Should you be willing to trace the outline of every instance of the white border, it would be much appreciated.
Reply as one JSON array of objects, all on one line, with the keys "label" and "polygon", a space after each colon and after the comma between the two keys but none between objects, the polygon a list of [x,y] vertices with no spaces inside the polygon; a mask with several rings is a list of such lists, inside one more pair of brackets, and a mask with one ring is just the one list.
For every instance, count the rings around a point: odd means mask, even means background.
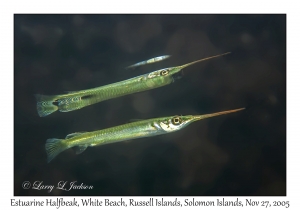
[{"label": "white border", "polygon": [[[0,6],[1,10],[1,31],[0,35],[1,49],[1,87],[0,87],[2,99],[1,108],[1,124],[2,136],[0,165],[1,163],[1,187],[0,206],[10,208],[10,199],[13,198],[13,110],[13,15],[15,13],[194,13],[198,14],[207,13],[287,13],[287,66],[289,70],[287,74],[287,95],[288,99],[287,116],[287,178],[287,197],[252,197],[256,200],[288,200],[292,203],[290,209],[299,209],[299,179],[299,133],[297,132],[299,119],[299,115],[297,111],[300,107],[297,99],[299,95],[298,89],[299,75],[299,24],[299,10],[295,1],[262,1],[255,0],[242,2],[237,0],[233,1],[186,1],[159,1],[155,0],[147,1],[91,1],[87,0],[79,2],[57,0],[47,1],[39,1],[35,0],[19,1],[2,1]],[[32,200],[34,197],[15,197],[15,199]],[[201,199],[210,200],[214,200],[218,197],[201,197]],[[37,200],[47,199],[45,197],[38,197]],[[66,200],[71,200],[71,197],[66,197]],[[138,199],[144,198],[142,197],[135,197]],[[246,199],[246,197],[242,197],[239,199]],[[233,199],[230,196],[226,199]],[[212,209],[220,209],[218,208],[209,208]]]}]

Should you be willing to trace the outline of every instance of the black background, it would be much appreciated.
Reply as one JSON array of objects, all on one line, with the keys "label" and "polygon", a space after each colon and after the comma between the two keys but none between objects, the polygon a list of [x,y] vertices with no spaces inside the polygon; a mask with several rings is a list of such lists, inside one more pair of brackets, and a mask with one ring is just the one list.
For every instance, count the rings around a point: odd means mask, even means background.
[{"label": "black background", "polygon": [[[14,15],[14,195],[195,195],[230,195],[234,196],[247,195],[286,195],[286,15]],[[127,123],[132,119],[144,119],[176,115],[204,114],[238,108],[247,107],[245,111],[208,119],[194,123],[180,131],[166,135],[123,142],[90,148],[80,155],[76,155],[72,149],[64,151],[48,164],[46,160],[45,143],[48,138],[64,138],[67,134],[80,131],[92,131]],[[34,94],[58,94],[68,91],[92,88],[123,80],[162,68],[180,65],[199,59],[229,51],[233,52],[223,57],[196,64],[185,69],[182,78],[171,85],[145,92],[130,95],[106,101],[72,112],[65,113],[57,112],[41,119],[37,114]],[[50,194],[46,190],[22,189],[23,181],[43,181],[43,185],[56,185],[61,180],[94,186],[94,190],[73,190],[69,191],[53,190]],[[173,55],[169,60],[127,71],[126,66],[154,57],[168,54]]]}]

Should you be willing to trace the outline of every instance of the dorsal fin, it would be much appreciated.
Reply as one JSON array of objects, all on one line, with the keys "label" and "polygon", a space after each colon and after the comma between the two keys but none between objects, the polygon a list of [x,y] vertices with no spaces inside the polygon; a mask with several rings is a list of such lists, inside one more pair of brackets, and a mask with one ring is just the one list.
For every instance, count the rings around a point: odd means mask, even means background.
[{"label": "dorsal fin", "polygon": [[136,122],[144,120],[145,119],[130,119],[129,122]]},{"label": "dorsal fin", "polygon": [[66,93],[74,93],[79,91],[63,91]]},{"label": "dorsal fin", "polygon": [[69,134],[64,138],[67,139],[68,139],[82,134],[86,132],[76,132],[74,133]]}]

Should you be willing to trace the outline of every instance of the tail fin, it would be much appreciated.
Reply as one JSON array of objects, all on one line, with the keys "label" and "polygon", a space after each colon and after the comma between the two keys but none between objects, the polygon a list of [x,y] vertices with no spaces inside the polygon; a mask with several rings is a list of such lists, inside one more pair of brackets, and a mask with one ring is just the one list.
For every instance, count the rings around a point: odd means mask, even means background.
[{"label": "tail fin", "polygon": [[62,141],[65,139],[61,139],[51,138],[46,141],[45,147],[47,155],[47,159],[48,163],[55,157],[60,153],[65,150],[68,149],[67,145]]},{"label": "tail fin", "polygon": [[56,96],[49,96],[37,94],[35,95],[37,102],[37,110],[40,117],[43,117],[48,115],[58,110],[58,107],[52,103],[57,99]]}]

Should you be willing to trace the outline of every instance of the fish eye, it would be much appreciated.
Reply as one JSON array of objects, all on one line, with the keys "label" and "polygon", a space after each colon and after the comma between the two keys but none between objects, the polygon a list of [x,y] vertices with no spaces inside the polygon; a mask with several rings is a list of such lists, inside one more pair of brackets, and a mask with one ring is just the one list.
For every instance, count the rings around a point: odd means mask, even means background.
[{"label": "fish eye", "polygon": [[179,125],[182,121],[180,117],[175,117],[173,118],[172,119],[172,123],[175,125]]},{"label": "fish eye", "polygon": [[162,70],[160,73],[161,76],[164,76],[168,74],[169,70]]}]

